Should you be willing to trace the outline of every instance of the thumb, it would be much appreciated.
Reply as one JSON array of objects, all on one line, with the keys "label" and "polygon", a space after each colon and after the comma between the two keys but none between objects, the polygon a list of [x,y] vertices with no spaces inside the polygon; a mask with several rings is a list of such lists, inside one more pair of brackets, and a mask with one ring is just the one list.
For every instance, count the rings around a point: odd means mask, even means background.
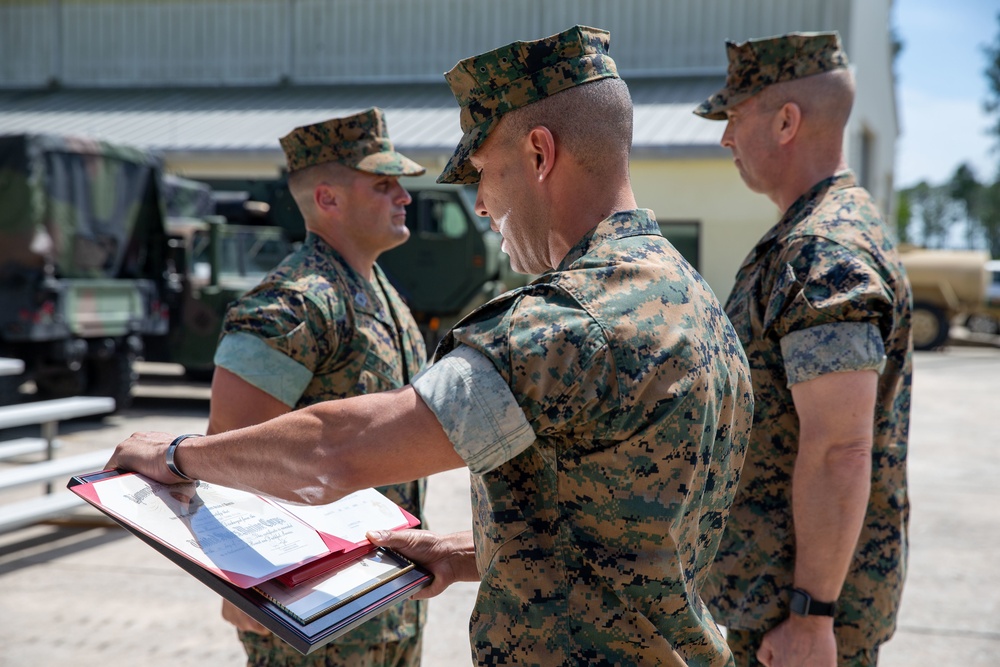
[{"label": "thumb", "polygon": [[366,536],[373,544],[381,546],[387,546],[393,542],[393,532],[391,531],[376,530],[367,532]]}]

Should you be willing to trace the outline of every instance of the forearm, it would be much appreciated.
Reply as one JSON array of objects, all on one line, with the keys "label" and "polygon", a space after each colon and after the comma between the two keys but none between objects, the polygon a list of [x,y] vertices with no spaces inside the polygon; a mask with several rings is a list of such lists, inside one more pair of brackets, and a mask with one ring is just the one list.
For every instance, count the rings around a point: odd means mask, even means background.
[{"label": "forearm", "polygon": [[793,474],[792,501],[796,543],[794,585],[806,591],[817,601],[837,600],[847,574],[863,524],[870,492],[871,454],[871,440],[838,444],[825,447],[802,441]]},{"label": "forearm", "polygon": [[[465,466],[433,415],[409,386],[400,390],[323,403],[298,410],[257,425],[182,442],[175,452],[175,461],[181,471],[189,477],[308,504],[328,503],[359,489],[414,480],[433,473]],[[164,434],[136,434],[120,445],[108,465],[140,472],[166,483],[178,481],[163,464],[166,445],[172,439]]]}]

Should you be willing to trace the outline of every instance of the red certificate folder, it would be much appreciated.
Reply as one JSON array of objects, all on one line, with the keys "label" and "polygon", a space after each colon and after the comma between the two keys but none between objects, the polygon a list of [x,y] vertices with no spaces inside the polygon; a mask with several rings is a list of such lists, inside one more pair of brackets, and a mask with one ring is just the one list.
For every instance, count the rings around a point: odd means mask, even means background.
[{"label": "red certificate folder", "polygon": [[419,520],[373,490],[359,492],[327,506],[301,507],[203,482],[163,485],[137,474],[111,470],[72,477],[67,487],[306,655],[429,584],[432,576],[397,553],[372,546],[363,535],[366,528],[401,529],[417,525]]}]

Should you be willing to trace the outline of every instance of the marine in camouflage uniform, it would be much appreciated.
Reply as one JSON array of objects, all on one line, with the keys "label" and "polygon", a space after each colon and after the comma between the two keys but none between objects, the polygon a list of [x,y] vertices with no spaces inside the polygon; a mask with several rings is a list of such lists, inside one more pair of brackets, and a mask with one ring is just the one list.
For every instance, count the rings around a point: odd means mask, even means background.
[{"label": "marine in camouflage uniform", "polygon": [[[717,300],[702,279],[662,236],[649,210],[617,212],[574,247],[556,270],[489,303],[459,324],[438,349],[438,357],[459,345],[477,351],[495,367],[510,388],[533,433],[533,442],[522,452],[497,452],[486,470],[472,476],[477,566],[483,579],[472,619],[472,644],[479,664],[729,665],[724,639],[700,599],[699,587],[714,554],[738,480],[748,434],[752,401],[743,352]],[[414,385],[460,449],[466,424],[455,416],[451,395],[424,386],[422,376]],[[474,474],[484,469],[469,461]]]},{"label": "marine in camouflage uniform", "polygon": [[[296,410],[324,401],[395,389],[404,386],[424,366],[426,345],[406,305],[376,264],[370,281],[353,269],[339,252],[319,235],[310,232],[302,246],[228,310],[215,363]],[[417,665],[420,659],[420,631],[426,616],[423,602],[404,601],[306,657],[273,635],[240,632],[251,666]],[[281,140],[290,172],[333,161],[370,173],[393,175],[417,175],[425,170],[392,149],[381,110],[373,109],[359,114],[297,129]],[[420,518],[425,481],[378,487],[389,498]]]},{"label": "marine in camouflage uniform", "polygon": [[[726,665],[730,662],[722,635],[702,603],[698,590],[714,554],[738,481],[753,406],[744,354],[719,302],[698,274],[662,236],[650,210],[616,212],[587,233],[554,269],[528,285],[496,298],[459,323],[436,350],[437,363],[416,380],[413,387],[433,411],[472,471],[476,557],[482,581],[471,624],[472,649],[479,664]],[[462,107],[463,141],[439,181],[475,182],[479,176],[467,162],[503,114],[576,85],[617,75],[605,31],[578,27],[545,40],[516,43],[464,61],[446,76]],[[513,441],[485,448],[453,390],[491,376],[504,385],[496,391],[477,390],[479,396],[511,395]]]},{"label": "marine in camouflage uniform", "polygon": [[[751,441],[740,487],[705,593],[716,619],[727,627],[739,664],[758,664],[754,654],[766,632],[789,616],[789,592],[795,584],[796,546],[792,502],[793,473],[799,451],[799,419],[791,386],[832,373],[871,369],[878,372],[872,450],[870,495],[861,533],[837,604],[834,628],[841,665],[875,664],[878,646],[892,636],[905,575],[908,513],[906,466],[911,379],[910,291],[896,250],[873,200],[849,171],[840,171],[818,182],[796,200],[749,254],[740,268],[726,310],[746,350],[752,371],[755,411]],[[695,111],[710,119],[725,119],[729,111],[771,85],[848,67],[837,34],[804,34],[727,45],[731,67],[726,87]]]}]

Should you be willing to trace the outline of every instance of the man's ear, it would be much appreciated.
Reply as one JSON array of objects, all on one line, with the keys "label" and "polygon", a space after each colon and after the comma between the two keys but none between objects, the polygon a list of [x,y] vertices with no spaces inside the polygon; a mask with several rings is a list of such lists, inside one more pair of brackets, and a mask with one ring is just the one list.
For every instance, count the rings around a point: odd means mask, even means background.
[{"label": "man's ear", "polygon": [[529,131],[526,142],[532,161],[533,176],[539,182],[545,180],[549,175],[554,167],[556,156],[556,150],[554,137],[549,129],[544,126],[538,126]]},{"label": "man's ear", "polygon": [[785,145],[792,141],[797,135],[801,127],[802,117],[802,112],[800,107],[797,103],[789,102],[782,106],[775,116],[775,130],[779,145]]},{"label": "man's ear", "polygon": [[339,207],[340,199],[336,190],[327,183],[322,182],[317,184],[313,191],[313,202],[317,209],[322,212],[329,212],[334,211]]}]

